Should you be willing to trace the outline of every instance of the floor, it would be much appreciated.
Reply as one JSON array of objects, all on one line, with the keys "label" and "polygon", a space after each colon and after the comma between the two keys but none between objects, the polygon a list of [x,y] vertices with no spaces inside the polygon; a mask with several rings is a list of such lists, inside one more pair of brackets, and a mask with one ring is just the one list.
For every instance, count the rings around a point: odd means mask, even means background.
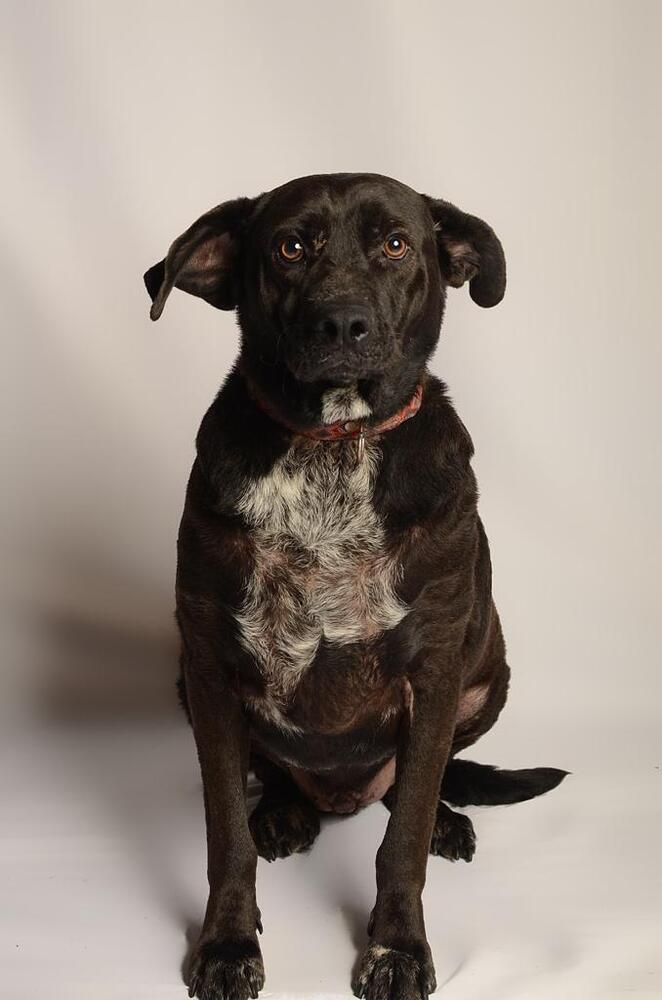
[{"label": "floor", "polygon": [[[206,897],[204,838],[201,791],[190,731],[180,722],[97,726],[34,726],[5,729],[0,750],[0,858],[2,886],[0,913],[0,997],[14,1000],[161,1000],[186,997],[180,969],[190,939],[197,933]],[[439,995],[448,1000],[557,1000],[662,997],[662,878],[659,857],[662,840],[661,755],[658,733],[647,730],[625,741],[613,727],[587,734],[579,727],[559,733],[543,726],[530,730],[515,726],[487,735],[471,757],[505,766],[552,764],[573,771],[560,788],[538,800],[509,807],[472,810],[479,845],[472,865],[430,859],[425,898],[428,932],[436,962]],[[364,929],[374,894],[374,855],[388,815],[379,803],[353,818],[328,820],[311,854],[258,866],[258,898],[265,924],[262,942],[267,978],[263,998],[348,998],[351,968],[365,939]]]}]

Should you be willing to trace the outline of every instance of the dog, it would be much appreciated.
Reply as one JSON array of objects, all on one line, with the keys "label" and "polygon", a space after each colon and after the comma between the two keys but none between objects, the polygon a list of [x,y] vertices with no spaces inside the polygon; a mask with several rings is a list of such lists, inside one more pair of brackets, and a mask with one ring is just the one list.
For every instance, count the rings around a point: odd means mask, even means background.
[{"label": "dog", "polygon": [[[348,814],[381,799],[391,813],[376,859],[377,895],[368,926],[369,942],[352,981],[354,995],[372,1000],[422,1000],[435,990],[435,973],[424,925],[421,897],[429,853],[470,862],[476,845],[472,822],[449,805],[510,803],[529,799],[558,785],[567,772],[551,767],[508,772],[455,757],[494,724],[505,702],[510,678],[502,632],[491,592],[491,566],[487,538],[478,513],[472,441],[440,382],[426,367],[440,334],[447,289],[468,283],[471,299],[481,307],[495,307],[505,294],[506,273],[503,249],[492,228],[480,219],[385,176],[359,173],[301,177],[261,195],[224,202],[195,221],[144,276],[156,321],[174,287],[199,297],[221,310],[237,310],[241,339],[239,358],[201,423],[178,539],[176,613],[182,641],[180,694],[193,728],[202,774],[207,829],[209,896],[204,925],[188,971],[189,996],[207,1000],[241,1000],[257,996],[265,977],[257,935],[262,929],[255,887],[257,856],[271,860],[309,849],[320,829],[320,813]],[[262,799],[249,817],[244,796],[249,767],[263,783]]]}]

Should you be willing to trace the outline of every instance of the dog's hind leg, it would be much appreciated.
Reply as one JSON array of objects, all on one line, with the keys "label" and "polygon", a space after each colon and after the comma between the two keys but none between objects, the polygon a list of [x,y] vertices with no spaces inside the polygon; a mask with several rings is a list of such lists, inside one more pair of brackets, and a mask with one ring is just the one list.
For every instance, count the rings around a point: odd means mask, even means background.
[{"label": "dog's hind leg", "polygon": [[320,815],[312,802],[304,796],[287,771],[255,752],[251,757],[251,765],[263,786],[263,795],[249,818],[249,828],[259,855],[269,861],[287,857],[294,853],[307,851],[313,844],[320,830]]},{"label": "dog's hind leg", "polygon": [[[451,861],[462,860],[470,862],[474,856],[476,844],[476,836],[471,819],[466,815],[456,812],[440,800],[437,807],[437,812],[430,845],[430,854],[443,857]],[[393,789],[390,789],[381,801],[390,811],[392,804]]]}]

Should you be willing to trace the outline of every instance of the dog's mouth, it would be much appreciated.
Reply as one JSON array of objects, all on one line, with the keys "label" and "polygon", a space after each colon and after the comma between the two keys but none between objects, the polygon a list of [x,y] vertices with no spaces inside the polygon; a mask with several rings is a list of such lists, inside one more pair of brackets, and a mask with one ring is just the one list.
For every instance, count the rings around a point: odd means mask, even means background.
[{"label": "dog's mouth", "polygon": [[311,363],[304,359],[288,367],[296,379],[301,382],[310,383],[323,381],[327,383],[339,386],[346,386],[354,383],[358,380],[376,376],[382,373],[382,366],[371,363],[358,363],[344,359],[334,359],[329,357],[320,359],[317,363]]},{"label": "dog's mouth", "polygon": [[369,353],[334,351],[327,348],[310,345],[306,350],[285,350],[285,362],[293,377],[302,383],[324,382],[340,386],[344,386],[354,383],[359,379],[373,378],[383,374],[387,366],[388,358],[383,350]]}]

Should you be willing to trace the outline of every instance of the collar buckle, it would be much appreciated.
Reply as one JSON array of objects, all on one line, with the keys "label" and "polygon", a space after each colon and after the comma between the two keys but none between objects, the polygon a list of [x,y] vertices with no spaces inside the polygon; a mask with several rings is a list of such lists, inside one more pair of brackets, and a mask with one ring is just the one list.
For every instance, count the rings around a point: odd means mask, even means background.
[{"label": "collar buckle", "polygon": [[357,439],[357,465],[362,462],[365,454],[365,435],[363,425],[361,422],[359,425],[359,433]]}]

